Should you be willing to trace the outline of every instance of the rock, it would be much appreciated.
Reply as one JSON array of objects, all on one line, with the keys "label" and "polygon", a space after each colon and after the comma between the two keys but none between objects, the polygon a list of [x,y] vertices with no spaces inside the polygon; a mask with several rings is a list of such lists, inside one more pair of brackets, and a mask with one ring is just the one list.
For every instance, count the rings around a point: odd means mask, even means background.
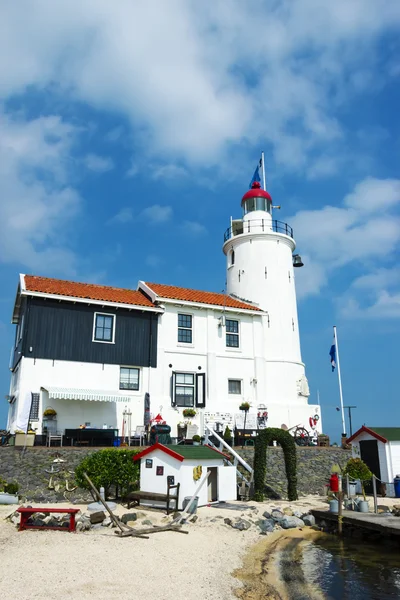
[{"label": "rock", "polygon": [[283,529],[288,529],[293,528],[302,527],[304,526],[304,522],[300,519],[294,516],[285,516],[279,523]]},{"label": "rock", "polygon": [[293,515],[291,516],[294,516],[300,519],[302,519],[304,514],[302,511],[293,511]]},{"label": "rock", "polygon": [[109,527],[111,525],[112,521],[110,517],[106,517],[104,521],[102,522],[102,526],[105,527]]},{"label": "rock", "polygon": [[384,505],[377,505],[377,511],[379,514],[384,513],[388,513],[390,512],[390,508],[388,506]]},{"label": "rock", "polygon": [[174,512],[172,516],[173,516],[173,520],[180,518],[182,515],[182,513],[180,512]]},{"label": "rock", "polygon": [[198,517],[199,516],[195,515],[193,517],[189,519],[189,522],[195,523],[198,519]]},{"label": "rock", "polygon": [[136,514],[138,519],[142,518],[146,518],[147,516],[147,514],[145,512],[139,511]]},{"label": "rock", "polygon": [[244,519],[240,518],[231,523],[231,527],[237,529],[241,531],[247,530],[251,527],[251,523]]},{"label": "rock", "polygon": [[275,509],[271,511],[271,517],[274,521],[279,522],[283,519],[285,515],[279,510]]},{"label": "rock", "polygon": [[312,527],[311,525],[311,529],[313,529],[315,531],[321,531],[321,527],[317,525],[313,525]]},{"label": "rock", "polygon": [[315,525],[316,524],[315,517],[312,515],[304,515],[302,519],[305,525],[311,527]]},{"label": "rock", "polygon": [[400,511],[400,504],[394,504],[392,507],[392,508],[397,510]]},{"label": "rock", "polygon": [[128,525],[130,527],[134,527],[138,524],[137,521],[137,520],[135,521],[129,521],[125,524]]},{"label": "rock", "polygon": [[91,528],[91,529],[95,530],[103,528],[102,527],[102,523],[95,523],[97,524],[93,524]]},{"label": "rock", "polygon": [[18,515],[14,514],[14,516],[13,514],[10,520],[15,525],[19,525],[20,521],[20,517],[18,513]]},{"label": "rock", "polygon": [[227,525],[232,526],[232,520],[229,518],[224,518],[224,523]]},{"label": "rock", "polygon": [[90,522],[92,525],[97,524],[101,524],[104,520],[106,517],[105,513],[103,511],[99,511],[90,514]]},{"label": "rock", "polygon": [[153,523],[148,519],[146,519],[142,521],[142,525],[153,526]]},{"label": "rock", "polygon": [[267,511],[264,511],[263,516],[266,519],[271,519],[271,513]]},{"label": "rock", "polygon": [[130,521],[136,521],[138,517],[138,514],[136,512],[132,512],[132,513],[124,513],[120,519],[123,523],[127,524]]},{"label": "rock", "polygon": [[282,512],[284,513],[284,515],[288,516],[292,516],[294,515],[293,510],[289,507],[285,507]]},{"label": "rock", "polygon": [[256,524],[260,529],[262,534],[263,533],[268,533],[274,531],[275,527],[275,523],[274,520],[270,519],[262,519],[258,521],[257,520]]}]

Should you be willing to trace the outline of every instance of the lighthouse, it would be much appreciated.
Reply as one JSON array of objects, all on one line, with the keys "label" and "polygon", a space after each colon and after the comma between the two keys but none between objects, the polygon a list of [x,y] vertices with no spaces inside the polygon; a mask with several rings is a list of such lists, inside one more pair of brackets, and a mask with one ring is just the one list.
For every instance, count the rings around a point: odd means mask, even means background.
[{"label": "lighthouse", "polygon": [[[295,267],[303,266],[300,256],[294,253],[296,245],[292,228],[288,224],[273,219],[273,201],[268,191],[262,189],[259,182],[254,182],[250,190],[245,193],[241,201],[242,219],[233,220],[225,233],[223,248],[226,258],[227,294],[240,300],[253,303],[263,311],[263,347],[254,358],[257,403],[268,407],[268,426],[290,428],[298,425],[309,425],[310,413],[319,415],[319,407],[308,405],[309,388],[301,355],[295,284]],[[318,431],[322,427],[319,420]]]}]

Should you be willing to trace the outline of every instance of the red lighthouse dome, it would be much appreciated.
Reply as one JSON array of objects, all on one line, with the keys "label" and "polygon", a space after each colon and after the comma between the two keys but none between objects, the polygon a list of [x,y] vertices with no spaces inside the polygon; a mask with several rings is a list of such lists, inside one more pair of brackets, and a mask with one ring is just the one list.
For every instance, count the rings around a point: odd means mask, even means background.
[{"label": "red lighthouse dome", "polygon": [[254,211],[262,211],[266,212],[271,213],[272,203],[272,198],[270,194],[266,191],[262,189],[259,182],[253,182],[251,189],[246,192],[243,197],[241,203],[244,215]]}]

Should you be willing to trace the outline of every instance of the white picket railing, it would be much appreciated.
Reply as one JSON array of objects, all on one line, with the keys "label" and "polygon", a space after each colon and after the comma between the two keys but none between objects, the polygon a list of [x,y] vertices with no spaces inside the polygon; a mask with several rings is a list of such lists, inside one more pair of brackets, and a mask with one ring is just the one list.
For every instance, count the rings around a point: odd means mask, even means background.
[{"label": "white picket railing", "polygon": [[[204,424],[205,430],[205,443],[211,445],[215,447],[215,443],[214,445],[209,438],[211,434],[219,443],[219,450],[222,450],[223,447],[227,449],[234,457],[233,465],[236,467],[237,474],[242,481],[249,487],[252,480],[253,472],[252,467],[218,434],[206,423]],[[250,473],[250,482],[237,468],[238,462]]]}]

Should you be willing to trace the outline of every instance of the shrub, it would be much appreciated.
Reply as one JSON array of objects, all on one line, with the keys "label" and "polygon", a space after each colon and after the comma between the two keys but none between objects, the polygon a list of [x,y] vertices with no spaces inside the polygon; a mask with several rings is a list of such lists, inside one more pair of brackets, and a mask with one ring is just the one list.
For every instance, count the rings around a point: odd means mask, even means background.
[{"label": "shrub", "polygon": [[192,441],[195,442],[196,442],[200,443],[201,441],[201,437],[199,435],[195,435],[192,437]]},{"label": "shrub", "polygon": [[10,494],[17,494],[18,490],[19,490],[19,486],[17,482],[8,482],[4,487],[4,491]]},{"label": "shrub", "polygon": [[138,453],[141,449],[121,449],[113,448],[98,451],[85,457],[75,470],[75,478],[78,485],[86,489],[91,489],[83,474],[85,472],[87,473],[95,487],[99,490],[102,485],[105,489],[105,494],[107,499],[111,485],[116,485],[117,496],[123,497],[127,493],[138,487],[140,472],[140,463],[133,461],[133,456]]},{"label": "shrub", "polygon": [[354,480],[360,480],[361,482],[362,493],[365,501],[366,497],[364,487],[364,481],[372,478],[372,473],[367,465],[359,458],[350,458],[346,464],[345,469],[344,467],[343,475],[348,477]]},{"label": "shrub", "polygon": [[223,439],[227,442],[231,441],[232,439],[232,433],[229,427],[227,425],[226,427],[223,435]]},{"label": "shrub", "polygon": [[297,462],[296,447],[294,439],[286,430],[275,428],[267,428],[258,433],[255,443],[254,464],[254,481],[255,489],[254,500],[263,502],[266,476],[267,447],[271,441],[275,441],[281,445],[283,450],[285,463],[286,474],[288,482],[288,497],[290,501],[294,501],[298,499],[297,488]]},{"label": "shrub", "polygon": [[195,417],[196,415],[196,410],[192,408],[185,408],[187,409],[183,409],[183,416],[186,418]]},{"label": "shrub", "polygon": [[54,408],[49,407],[43,412],[43,416],[46,417],[52,417],[57,415],[57,413]]},{"label": "shrub", "polygon": [[244,411],[248,411],[250,408],[250,404],[247,402],[242,402],[239,407],[239,410]]}]

